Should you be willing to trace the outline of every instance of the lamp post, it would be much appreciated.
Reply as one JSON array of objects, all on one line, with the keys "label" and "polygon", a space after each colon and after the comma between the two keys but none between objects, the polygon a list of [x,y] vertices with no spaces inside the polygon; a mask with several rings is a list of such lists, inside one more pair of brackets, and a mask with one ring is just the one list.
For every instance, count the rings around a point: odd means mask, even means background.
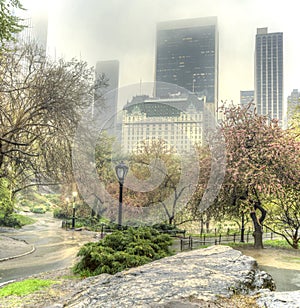
[{"label": "lamp post", "polygon": [[122,210],[123,192],[123,186],[125,178],[129,168],[125,165],[123,161],[115,167],[116,173],[118,178],[120,190],[119,188],[119,199],[118,218],[118,225],[119,229],[121,229],[122,223]]},{"label": "lamp post", "polygon": [[245,219],[244,212],[242,212],[241,223],[241,240],[239,241],[244,242],[245,242],[244,238],[245,230]]},{"label": "lamp post", "polygon": [[72,229],[75,229],[75,220],[76,206],[76,202],[77,192],[75,191],[72,192],[73,200],[73,208],[72,223]]}]

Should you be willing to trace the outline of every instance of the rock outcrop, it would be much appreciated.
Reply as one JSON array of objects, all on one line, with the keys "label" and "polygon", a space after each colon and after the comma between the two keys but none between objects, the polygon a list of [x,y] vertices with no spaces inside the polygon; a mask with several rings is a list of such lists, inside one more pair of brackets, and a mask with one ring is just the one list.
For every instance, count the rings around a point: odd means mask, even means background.
[{"label": "rock outcrop", "polygon": [[[196,307],[190,302],[203,301],[213,301],[220,296],[228,297],[234,294],[251,294],[265,288],[274,290],[275,286],[271,276],[259,270],[255,259],[244,255],[238,251],[226,246],[213,246],[208,248],[180,253],[174,256],[165,258],[154,262],[113,275],[104,274],[83,280],[76,287],[77,292],[53,307],[99,307],[103,308],[110,307],[119,308],[132,307]],[[177,303],[175,306],[169,303]]]},{"label": "rock outcrop", "polygon": [[257,301],[257,302],[260,307],[275,308],[300,308],[300,290],[298,291],[282,292],[271,292],[267,290],[263,290],[260,292],[260,296]]}]

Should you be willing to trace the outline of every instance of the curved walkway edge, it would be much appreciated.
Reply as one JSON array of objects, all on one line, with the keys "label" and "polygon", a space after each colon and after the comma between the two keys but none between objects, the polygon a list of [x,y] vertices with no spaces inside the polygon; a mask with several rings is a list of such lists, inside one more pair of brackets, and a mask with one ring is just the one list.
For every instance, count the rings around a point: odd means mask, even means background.
[{"label": "curved walkway edge", "polygon": [[25,256],[34,252],[35,250],[35,246],[29,244],[25,241],[6,236],[0,235],[0,242],[1,246],[0,251],[0,262],[1,262],[21,257]]}]

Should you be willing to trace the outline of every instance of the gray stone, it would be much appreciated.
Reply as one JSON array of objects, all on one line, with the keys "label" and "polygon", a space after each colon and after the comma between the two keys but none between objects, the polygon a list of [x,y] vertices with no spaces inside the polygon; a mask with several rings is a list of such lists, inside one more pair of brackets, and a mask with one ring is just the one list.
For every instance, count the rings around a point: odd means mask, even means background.
[{"label": "gray stone", "polygon": [[261,293],[259,298],[257,302],[260,307],[275,308],[300,308],[300,290],[298,291],[282,292],[271,292],[267,290],[264,290],[259,293]]},{"label": "gray stone", "polygon": [[150,263],[143,266],[127,270],[115,275],[101,275],[89,278],[79,283],[76,287],[77,292],[64,301],[65,307],[96,307],[107,308],[112,307],[116,308],[137,307],[199,307],[190,301],[214,301],[219,296],[230,296],[234,294],[249,294],[257,292],[262,288],[275,289],[273,280],[267,273],[259,271],[255,259],[244,255],[238,251],[226,246],[213,246],[208,248],[185,252]]}]

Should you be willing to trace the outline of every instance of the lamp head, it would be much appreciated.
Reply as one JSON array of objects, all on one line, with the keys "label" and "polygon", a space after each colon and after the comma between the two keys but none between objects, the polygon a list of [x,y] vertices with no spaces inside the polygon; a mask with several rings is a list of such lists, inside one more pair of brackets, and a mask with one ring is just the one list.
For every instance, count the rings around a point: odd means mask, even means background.
[{"label": "lamp head", "polygon": [[77,191],[73,191],[72,194],[73,198],[76,198],[78,194]]},{"label": "lamp head", "polygon": [[116,172],[119,182],[123,184],[129,168],[128,167],[122,160],[121,163],[116,166],[115,168]]}]

